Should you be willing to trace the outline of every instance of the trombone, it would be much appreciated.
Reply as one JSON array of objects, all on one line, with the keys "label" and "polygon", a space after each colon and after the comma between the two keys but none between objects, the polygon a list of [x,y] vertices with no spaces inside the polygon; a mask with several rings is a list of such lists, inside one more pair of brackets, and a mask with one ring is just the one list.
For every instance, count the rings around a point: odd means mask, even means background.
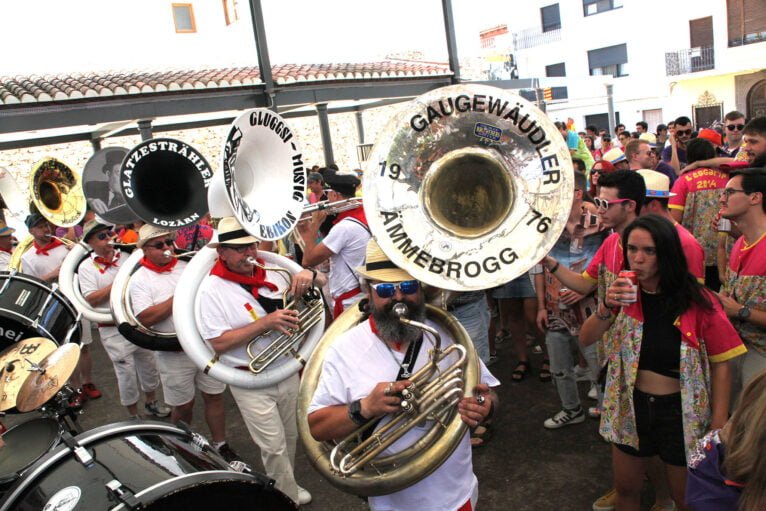
[{"label": "trombone", "polygon": [[311,214],[317,211],[326,211],[329,215],[333,215],[354,209],[362,205],[362,198],[358,197],[353,197],[333,202],[323,201],[304,207],[301,218],[298,220],[301,222],[311,219]]}]

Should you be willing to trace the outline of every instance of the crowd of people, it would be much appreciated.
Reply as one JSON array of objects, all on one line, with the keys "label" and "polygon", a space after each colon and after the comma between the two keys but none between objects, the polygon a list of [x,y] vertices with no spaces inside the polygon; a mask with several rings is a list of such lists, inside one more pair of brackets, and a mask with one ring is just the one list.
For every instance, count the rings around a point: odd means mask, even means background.
[{"label": "crowd of people", "polygon": [[[559,398],[541,426],[552,431],[597,418],[602,438],[611,446],[614,486],[593,504],[594,511],[639,509],[645,476],[651,482],[655,497],[654,510],[766,509],[766,464],[760,460],[766,420],[766,117],[749,120],[737,111],[726,114],[722,129],[693,130],[691,119],[682,116],[652,132],[644,121],[631,133],[620,123],[611,134],[592,125],[578,135],[568,123],[556,123],[574,161],[574,198],[565,227],[549,254],[525,274],[493,290],[457,293],[443,305],[466,329],[480,360],[479,384],[466,391],[458,406],[459,417],[470,428],[445,463],[411,487],[368,500],[372,510],[475,510],[479,492],[471,461],[471,449],[489,441],[500,381],[489,371],[493,364],[511,362],[498,357],[497,344],[512,343],[515,359],[510,379],[517,386],[536,370],[540,382],[552,381]],[[217,260],[199,289],[201,335],[223,361],[243,359],[251,339],[262,350],[270,333],[291,333],[298,325],[298,313],[281,305],[284,291],[299,297],[313,288],[322,289],[329,304],[328,322],[362,302],[365,319],[339,337],[324,359],[322,375],[307,414],[311,433],[317,440],[338,440],[374,420],[379,428],[400,405],[411,375],[424,365],[429,356],[422,329],[399,321],[398,303],[407,307],[409,318],[440,331],[443,344],[454,340],[425,314],[425,303],[440,294],[392,263],[375,242],[360,204],[349,201],[361,194],[360,172],[314,167],[308,175],[309,203],[346,201],[350,205],[334,217],[320,209],[298,227],[303,243],[261,243],[232,217],[221,219],[214,230],[208,219],[175,232],[150,225],[112,226],[89,212],[81,227],[57,234],[84,242],[93,250],[77,269],[82,293],[90,306],[105,306],[116,274],[128,255],[117,247],[132,244],[144,251],[129,293],[138,321],[162,332],[173,332],[173,294],[186,265],[175,253],[207,246],[216,250]],[[150,351],[128,341],[114,324],[84,324],[80,365],[71,382],[82,391],[73,398],[72,407],[102,396],[92,378],[89,346],[96,332],[114,367],[121,403],[129,417],[138,417],[142,397],[144,415],[191,423],[196,390],[200,390],[213,445],[230,462],[242,461],[226,442],[222,394],[227,386],[202,372],[182,351]],[[259,447],[265,471],[281,491],[301,505],[313,499],[294,479],[299,374],[263,389],[229,387],[253,442]],[[54,234],[54,227],[38,212],[25,220],[34,242],[21,259],[24,272],[53,283],[69,250]],[[258,253],[267,249],[288,254],[304,268],[287,281],[278,271],[264,268]],[[13,228],[0,224],[0,264],[6,264],[12,250]],[[577,381],[590,381],[591,408],[583,405]],[[416,427],[389,449],[411,444],[422,432]],[[534,369],[528,352],[538,350],[543,362]],[[155,395],[161,384],[165,405]]]}]

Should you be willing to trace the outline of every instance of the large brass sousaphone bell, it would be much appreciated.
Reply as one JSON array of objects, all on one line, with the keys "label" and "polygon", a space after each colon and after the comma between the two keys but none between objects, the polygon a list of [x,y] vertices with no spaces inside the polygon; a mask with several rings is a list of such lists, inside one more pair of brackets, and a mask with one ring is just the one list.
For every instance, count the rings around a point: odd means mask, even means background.
[{"label": "large brass sousaphone bell", "polygon": [[29,177],[29,193],[35,206],[43,216],[55,225],[62,227],[71,227],[78,224],[84,216],[86,209],[86,200],[83,192],[79,175],[63,162],[51,157],[47,157],[39,161],[34,165]]},{"label": "large brass sousaphone bell", "polygon": [[[501,285],[526,272],[552,248],[564,228],[572,205],[574,177],[568,148],[556,127],[540,110],[514,93],[481,85],[459,85],[438,89],[417,98],[388,123],[370,157],[363,182],[365,212],[373,235],[387,256],[398,266],[425,283],[444,289],[461,291],[485,289]],[[362,434],[358,431],[339,443],[317,442],[311,435],[308,424],[308,409],[320,379],[324,352],[340,335],[366,318],[352,307],[332,324],[304,370],[298,401],[299,435],[313,466],[335,486],[358,495],[387,495],[409,486],[426,477],[448,458],[467,432],[450,398],[455,391],[454,378],[445,378],[442,370],[416,384],[419,395],[447,396],[447,407],[429,413],[427,404],[420,407],[422,413],[408,418],[405,408],[392,417],[406,430],[427,423],[429,427],[419,441],[395,454],[379,453],[374,444],[389,441],[376,436],[385,426],[376,429],[370,451],[362,439],[360,448],[346,448],[347,441]],[[454,370],[464,378],[460,390],[469,396],[476,382],[479,364],[470,339],[454,317],[430,306],[427,316],[466,350],[465,360]],[[434,364],[440,350],[434,349],[427,364]],[[399,430],[385,432],[397,438]]]}]

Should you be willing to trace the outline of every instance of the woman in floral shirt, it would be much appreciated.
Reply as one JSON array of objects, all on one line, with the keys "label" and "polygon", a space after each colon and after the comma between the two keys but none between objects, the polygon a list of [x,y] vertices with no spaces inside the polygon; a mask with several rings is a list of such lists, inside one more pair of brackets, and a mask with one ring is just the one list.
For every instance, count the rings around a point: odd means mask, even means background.
[{"label": "woman in floral shirt", "polygon": [[625,229],[622,241],[626,265],[636,273],[639,285],[635,289],[627,278],[619,278],[609,288],[597,311],[582,328],[580,341],[587,345],[603,337],[608,366],[600,432],[612,445],[613,468],[617,495],[617,509],[623,510],[640,510],[640,497],[647,458],[658,455],[665,464],[673,498],[678,508],[685,511],[686,459],[698,440],[710,429],[722,427],[727,418],[731,381],[728,360],[746,351],[715,295],[699,284],[689,272],[677,231],[670,221],[655,215],[647,215],[637,219]]}]

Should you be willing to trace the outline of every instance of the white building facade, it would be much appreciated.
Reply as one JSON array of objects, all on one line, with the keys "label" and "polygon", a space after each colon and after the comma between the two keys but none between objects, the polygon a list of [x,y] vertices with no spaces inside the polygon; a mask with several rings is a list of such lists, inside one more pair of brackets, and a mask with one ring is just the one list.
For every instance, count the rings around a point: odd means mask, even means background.
[{"label": "white building facade", "polygon": [[511,78],[509,70],[504,74],[498,62],[502,54],[520,78],[539,78],[540,87],[550,88],[546,109],[552,118],[563,120],[571,117],[580,131],[590,124],[613,131],[614,126],[608,126],[607,84],[611,84],[616,120],[633,132],[637,121],[647,121],[650,130],[683,114],[692,119],[697,129],[719,123],[727,112],[738,109],[750,117],[766,114],[766,4],[765,0],[644,0],[563,0],[557,4],[550,0],[528,0],[508,21],[506,32],[496,25],[481,34],[489,78]]}]

